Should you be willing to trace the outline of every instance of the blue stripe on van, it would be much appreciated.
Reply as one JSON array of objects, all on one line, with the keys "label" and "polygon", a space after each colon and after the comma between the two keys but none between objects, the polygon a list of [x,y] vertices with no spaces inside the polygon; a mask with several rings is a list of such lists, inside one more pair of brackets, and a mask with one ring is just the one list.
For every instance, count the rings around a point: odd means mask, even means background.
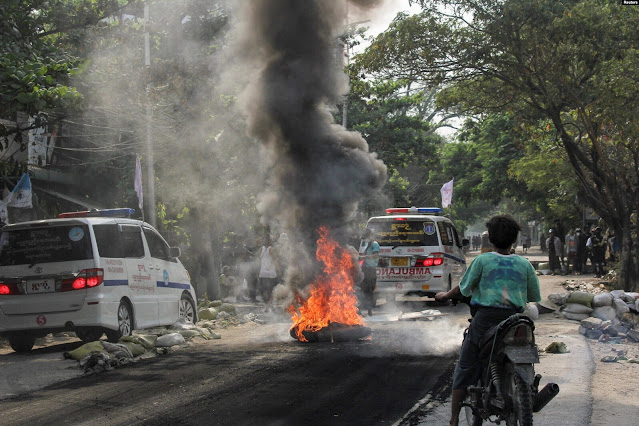
[{"label": "blue stripe on van", "polygon": [[128,286],[128,280],[104,280],[103,284],[105,285],[103,286]]},{"label": "blue stripe on van", "polygon": [[447,253],[444,253],[444,257],[449,258],[455,261],[459,262],[463,264],[467,264],[466,263],[465,259],[459,258],[451,255]]},{"label": "blue stripe on van", "polygon": [[179,283],[175,282],[169,282],[168,285],[164,283],[166,282],[161,281],[157,281],[157,285],[158,287],[169,288],[175,288],[187,290],[190,290],[190,284]]}]

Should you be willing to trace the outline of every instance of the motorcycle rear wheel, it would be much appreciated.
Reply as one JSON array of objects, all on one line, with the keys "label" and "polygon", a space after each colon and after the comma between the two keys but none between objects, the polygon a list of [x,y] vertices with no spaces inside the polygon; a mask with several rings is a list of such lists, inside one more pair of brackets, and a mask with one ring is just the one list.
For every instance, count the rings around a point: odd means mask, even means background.
[{"label": "motorcycle rear wheel", "polygon": [[[467,423],[468,425],[473,426],[480,426],[483,424],[483,420],[480,416],[475,416],[470,406],[464,406]],[[479,397],[476,393],[475,395],[468,395],[465,402],[475,407],[479,407]],[[481,381],[476,385],[481,387]]]},{"label": "motorcycle rear wheel", "polygon": [[520,376],[515,371],[513,365],[509,363],[506,366],[503,381],[503,395],[511,398],[513,410],[506,417],[506,422],[507,426],[533,426],[533,408],[532,393],[530,385],[526,384]]}]

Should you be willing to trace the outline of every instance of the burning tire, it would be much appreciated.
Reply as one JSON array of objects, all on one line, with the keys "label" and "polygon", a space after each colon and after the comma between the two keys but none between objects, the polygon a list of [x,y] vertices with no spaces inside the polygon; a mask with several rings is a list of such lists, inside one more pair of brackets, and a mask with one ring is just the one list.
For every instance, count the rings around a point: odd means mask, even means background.
[{"label": "burning tire", "polygon": [[[306,342],[347,342],[354,341],[368,337],[371,333],[371,329],[369,327],[358,325],[350,325],[335,323],[333,323],[316,331],[308,330],[302,331],[302,334],[306,340]],[[295,339],[302,341],[302,340],[298,338],[295,328],[291,328],[290,335]]]}]

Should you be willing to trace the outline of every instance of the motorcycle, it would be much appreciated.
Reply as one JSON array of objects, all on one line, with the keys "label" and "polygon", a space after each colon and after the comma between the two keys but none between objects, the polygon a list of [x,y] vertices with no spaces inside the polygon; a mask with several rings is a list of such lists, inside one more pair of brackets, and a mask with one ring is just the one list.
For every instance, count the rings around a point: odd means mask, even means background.
[{"label": "motorcycle", "polygon": [[[479,344],[482,371],[478,384],[467,387],[467,397],[463,404],[468,424],[474,426],[482,425],[484,421],[500,424],[503,420],[507,426],[524,426],[533,425],[533,413],[538,412],[548,404],[559,392],[559,386],[555,383],[548,383],[543,389],[539,390],[541,375],[535,373],[534,364],[539,362],[539,356],[534,337],[534,322],[528,317],[522,314],[514,314],[489,330],[481,339]],[[469,299],[463,301],[469,304]]]}]

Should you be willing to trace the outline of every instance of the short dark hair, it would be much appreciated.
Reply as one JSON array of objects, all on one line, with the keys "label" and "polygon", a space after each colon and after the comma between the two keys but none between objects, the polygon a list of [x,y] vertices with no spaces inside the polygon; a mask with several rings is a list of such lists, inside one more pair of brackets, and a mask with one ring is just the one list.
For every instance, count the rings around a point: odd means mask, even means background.
[{"label": "short dark hair", "polygon": [[521,227],[512,217],[503,215],[493,217],[485,224],[488,229],[489,237],[490,242],[497,248],[502,249],[506,249],[512,245],[517,240],[518,232],[521,231]]}]

